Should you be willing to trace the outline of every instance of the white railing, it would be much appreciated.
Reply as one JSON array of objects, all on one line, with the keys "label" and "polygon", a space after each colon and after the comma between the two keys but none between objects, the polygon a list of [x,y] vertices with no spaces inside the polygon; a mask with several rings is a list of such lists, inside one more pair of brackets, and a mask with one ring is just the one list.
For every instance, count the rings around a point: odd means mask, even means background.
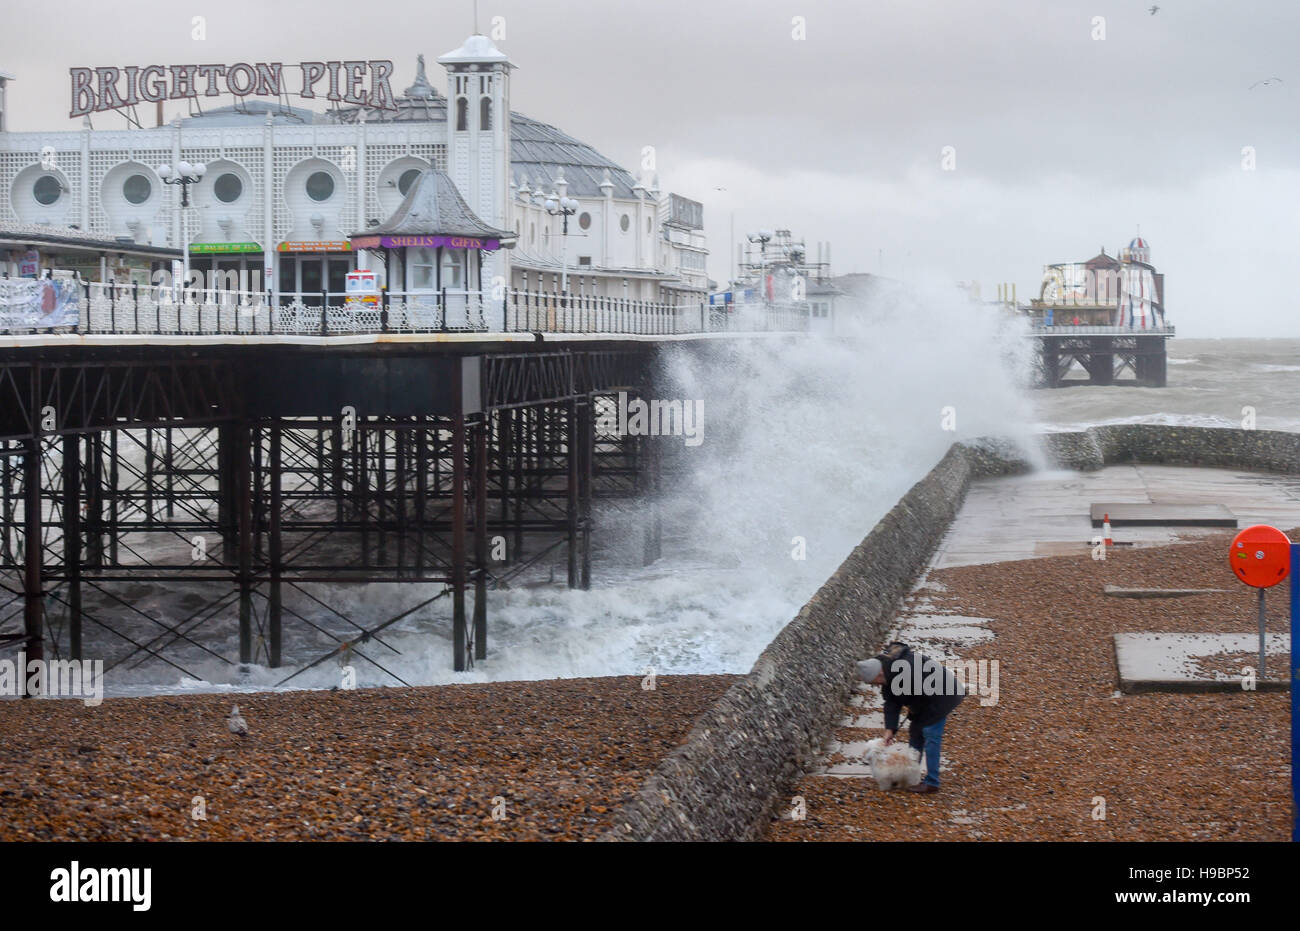
[{"label": "white railing", "polygon": [[1031,329],[1032,334],[1038,336],[1060,336],[1065,337],[1091,335],[1132,335],[1175,336],[1175,328],[1171,325],[1148,328],[1105,325],[1083,325],[1061,324],[1052,326],[1034,325]]},{"label": "white railing", "polygon": [[73,281],[41,282],[25,279],[0,279],[0,333],[74,332],[86,334],[173,335],[340,335],[389,333],[498,332],[599,333],[659,335],[728,331],[800,331],[808,329],[808,304],[711,306],[705,303],[673,304],[548,292],[451,290],[382,293],[368,297],[328,291],[272,294],[263,292]]}]

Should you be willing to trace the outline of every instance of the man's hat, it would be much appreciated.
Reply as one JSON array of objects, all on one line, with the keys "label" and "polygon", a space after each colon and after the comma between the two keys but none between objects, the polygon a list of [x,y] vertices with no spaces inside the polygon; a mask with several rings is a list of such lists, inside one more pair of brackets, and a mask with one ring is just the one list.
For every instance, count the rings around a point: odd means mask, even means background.
[{"label": "man's hat", "polygon": [[856,666],[859,676],[864,682],[873,682],[883,672],[883,666],[879,658],[874,657],[869,659],[857,661]]}]

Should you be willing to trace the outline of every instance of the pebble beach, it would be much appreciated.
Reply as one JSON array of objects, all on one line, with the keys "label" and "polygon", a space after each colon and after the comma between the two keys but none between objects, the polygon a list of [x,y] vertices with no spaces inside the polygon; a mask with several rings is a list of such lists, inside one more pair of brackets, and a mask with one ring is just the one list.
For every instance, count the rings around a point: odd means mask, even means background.
[{"label": "pebble beach", "polygon": [[[0,764],[7,777],[0,791],[0,840],[593,840],[610,827],[615,813],[737,676],[661,676],[650,691],[637,676],[384,689],[112,698],[93,708],[74,700],[0,701]],[[1285,840],[1290,830],[1288,694],[1280,691],[1120,694],[1111,636],[1123,632],[1255,632],[1254,592],[1237,585],[1224,567],[1230,533],[1170,546],[1114,549],[1104,562],[1083,555],[934,569],[901,610],[984,619],[992,636],[961,646],[964,660],[996,660],[1001,667],[999,700],[987,707],[972,695],[952,715],[944,738],[943,790],[929,797],[880,790],[871,779],[804,774],[788,792],[804,799],[805,818],[794,821],[779,803],[767,840]],[[1106,597],[1105,586],[1222,589],[1193,597],[1149,599]],[[1288,630],[1287,585],[1270,593],[1269,632]],[[833,735],[843,745],[879,736],[879,729],[840,726]],[[246,738],[229,733],[225,718],[236,700],[251,731]],[[859,684],[844,715],[859,714],[873,687]],[[1205,668],[1227,672],[1248,653],[1207,659]]]},{"label": "pebble beach", "polygon": [[[928,586],[911,596],[926,603],[925,611],[985,618],[994,637],[962,648],[962,658],[999,661],[1001,695],[988,707],[971,695],[951,715],[944,735],[941,792],[929,795],[881,791],[872,779],[807,774],[788,793],[805,798],[806,819],[791,820],[788,806],[780,806],[767,837],[774,841],[892,840],[1043,841],[1285,841],[1291,834],[1289,695],[1284,691],[1122,694],[1118,691],[1112,635],[1123,632],[1258,632],[1254,591],[1236,583],[1225,563],[1231,532],[1176,545],[1112,550],[1104,562],[1086,555],[1013,561],[932,571]],[[1220,589],[1224,592],[1181,598],[1147,599],[1105,597],[1106,586]],[[1268,632],[1288,631],[1289,594],[1285,583],[1270,590]],[[845,743],[880,736],[880,730],[840,727],[834,738]],[[1222,666],[1227,657],[1208,663],[1207,668]],[[859,685],[865,699],[874,687]]]},{"label": "pebble beach", "polygon": [[[90,708],[75,700],[0,700],[0,772],[0,841],[31,840],[155,841],[160,840],[589,840],[608,828],[613,811],[640,786],[656,763],[684,738],[693,720],[731,684],[733,676],[659,677],[649,691],[638,676],[387,689],[118,698]],[[245,739],[230,733],[224,721],[236,700],[251,732]]]}]

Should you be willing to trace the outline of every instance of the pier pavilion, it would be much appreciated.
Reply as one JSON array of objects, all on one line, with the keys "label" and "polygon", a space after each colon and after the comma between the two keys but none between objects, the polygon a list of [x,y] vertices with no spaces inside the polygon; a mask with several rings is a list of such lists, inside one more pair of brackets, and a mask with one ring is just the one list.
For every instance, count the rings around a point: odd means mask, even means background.
[{"label": "pier pavilion", "polygon": [[[1039,342],[1037,384],[1044,387],[1062,387],[1081,384],[1103,385],[1122,384],[1162,387],[1167,383],[1167,340],[1175,336],[1175,329],[1165,319],[1164,278],[1151,264],[1149,244],[1139,234],[1113,258],[1102,248],[1098,255],[1084,262],[1046,266],[1039,297],[1029,307],[1032,336]],[[1079,370],[1086,378],[1070,377]]]}]

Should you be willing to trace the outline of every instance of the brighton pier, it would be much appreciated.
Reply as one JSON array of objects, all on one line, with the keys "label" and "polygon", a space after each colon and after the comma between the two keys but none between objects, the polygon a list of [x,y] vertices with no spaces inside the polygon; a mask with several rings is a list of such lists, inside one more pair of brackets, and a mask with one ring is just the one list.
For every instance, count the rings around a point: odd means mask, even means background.
[{"label": "brighton pier", "polygon": [[[391,625],[447,597],[451,605],[455,670],[465,670],[488,654],[488,591],[542,559],[566,563],[569,586],[590,586],[594,499],[634,498],[648,563],[657,558],[662,530],[654,499],[673,444],[620,427],[617,412],[629,399],[656,397],[657,356],[667,344],[698,348],[720,339],[784,338],[807,328],[807,305],[765,305],[741,312],[555,294],[465,292],[450,312],[445,295],[403,299],[386,294],[375,308],[349,306],[328,295],[320,307],[272,306],[253,294],[208,293],[196,304],[165,289],[92,285],[79,302],[75,324],[55,331],[14,330],[0,337],[0,611],[6,619],[22,616],[22,630],[5,638],[32,658],[84,658],[83,631],[92,624],[123,643],[111,666],[151,658],[193,675],[168,654],[168,645],[185,643],[236,667],[254,662],[278,668],[294,624],[318,626],[300,609],[305,600],[330,613],[321,584],[432,583],[430,598],[390,619],[350,619],[357,632],[317,662],[347,651],[366,660],[366,644]],[[137,615],[128,588],[141,581],[209,592],[200,607],[157,619],[157,637],[133,639],[120,629],[120,618]],[[225,656],[204,635],[238,625],[238,655]],[[487,329],[487,317],[504,321],[504,329]]]}]

